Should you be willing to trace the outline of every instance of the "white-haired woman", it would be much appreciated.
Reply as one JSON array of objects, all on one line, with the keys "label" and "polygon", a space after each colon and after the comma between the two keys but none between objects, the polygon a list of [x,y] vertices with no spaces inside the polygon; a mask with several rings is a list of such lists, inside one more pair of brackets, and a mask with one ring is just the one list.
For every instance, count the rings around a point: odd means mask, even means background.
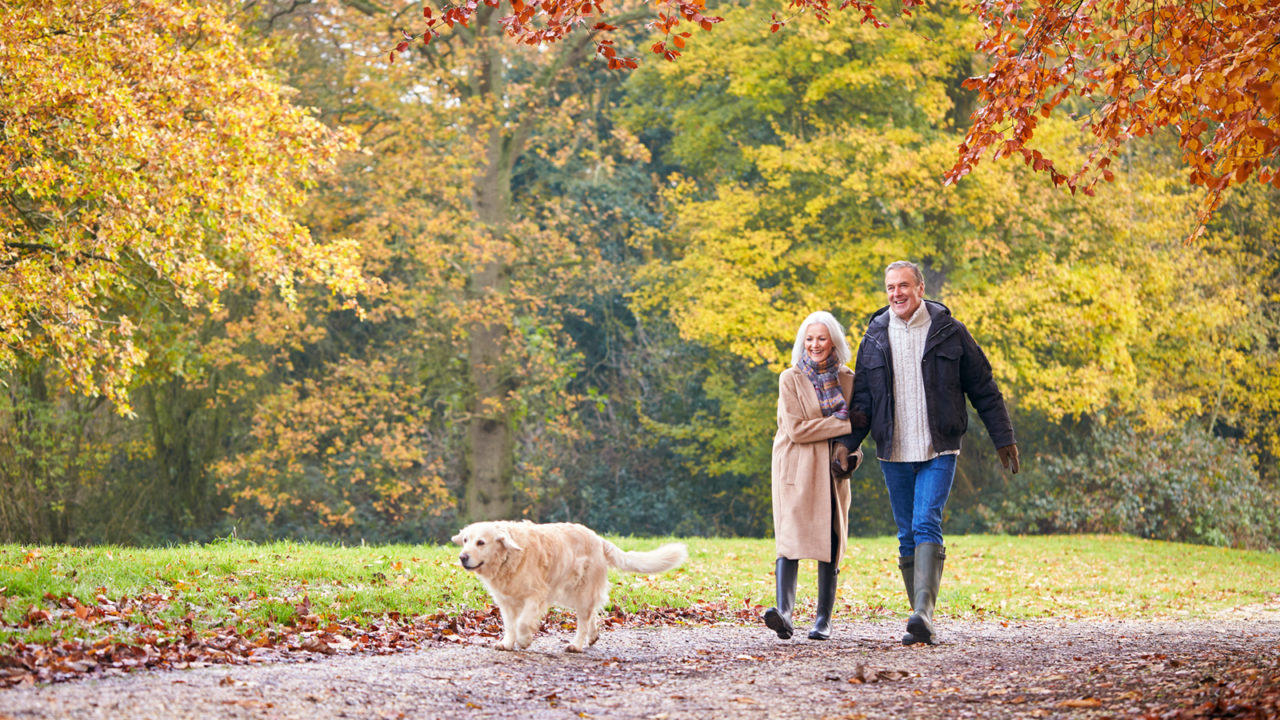
[{"label": "white-haired woman", "polygon": [[[783,640],[793,636],[792,616],[799,559],[818,560],[818,597],[814,626],[807,637],[814,640],[827,640],[830,634],[839,562],[845,550],[850,493],[848,475],[863,459],[859,448],[848,458],[846,447],[832,440],[850,434],[849,407],[854,373],[846,366],[852,355],[839,322],[828,312],[814,312],[806,318],[798,330],[789,367],[780,374],[777,414],[778,427],[772,450],[772,501],[776,548],[776,605],[764,613],[765,624]],[[837,467],[849,470],[837,476],[832,468],[833,450]]]}]

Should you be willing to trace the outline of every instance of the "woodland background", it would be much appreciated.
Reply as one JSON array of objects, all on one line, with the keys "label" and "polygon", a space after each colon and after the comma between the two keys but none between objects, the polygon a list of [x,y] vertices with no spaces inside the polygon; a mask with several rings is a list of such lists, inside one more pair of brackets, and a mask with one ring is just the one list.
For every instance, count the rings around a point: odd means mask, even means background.
[{"label": "woodland background", "polygon": [[[0,541],[152,544],[220,537],[309,539],[349,543],[442,541],[469,517],[578,521],[619,535],[768,536],[770,455],[777,387],[799,320],[815,309],[833,311],[856,344],[871,312],[883,305],[883,266],[905,257],[925,266],[930,297],[946,303],[986,349],[1013,415],[1024,467],[1006,475],[974,416],[947,514],[948,532],[1106,532],[1255,548],[1280,547],[1280,189],[1260,182],[1238,185],[1193,241],[1203,191],[1188,185],[1175,133],[1128,148],[1096,196],[1072,195],[1018,161],[983,163],[956,185],[943,185],[978,99],[962,82],[985,71],[977,21],[955,0],[939,0],[879,30],[844,13],[767,33],[774,2],[747,0],[717,6],[726,21],[667,63],[649,54],[635,71],[607,71],[585,32],[540,49],[503,41],[486,6],[476,22],[389,58],[422,6],[393,0],[254,2],[11,2],[0,15],[0,284]],[[893,531],[880,473],[873,460],[853,477],[852,533],[872,536]],[[645,7],[611,6],[618,45],[636,56],[653,41]],[[1039,123],[1039,138],[1067,160],[1083,152],[1078,121],[1062,113]]]}]

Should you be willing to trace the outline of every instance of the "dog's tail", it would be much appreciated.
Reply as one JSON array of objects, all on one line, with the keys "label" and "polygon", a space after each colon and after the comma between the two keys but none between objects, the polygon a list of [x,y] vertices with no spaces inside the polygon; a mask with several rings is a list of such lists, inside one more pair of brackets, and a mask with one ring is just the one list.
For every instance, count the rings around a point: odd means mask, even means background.
[{"label": "dog's tail", "polygon": [[673,569],[685,562],[688,556],[685,543],[669,543],[654,550],[645,552],[635,551],[623,551],[607,540],[603,540],[605,556],[611,566],[628,572],[649,574],[662,572]]}]

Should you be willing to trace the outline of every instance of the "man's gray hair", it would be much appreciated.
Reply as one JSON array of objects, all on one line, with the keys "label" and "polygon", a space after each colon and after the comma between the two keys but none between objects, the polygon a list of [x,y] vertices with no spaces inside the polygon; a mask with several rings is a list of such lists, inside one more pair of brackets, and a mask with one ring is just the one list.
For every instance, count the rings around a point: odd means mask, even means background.
[{"label": "man's gray hair", "polygon": [[852,353],[845,336],[844,329],[831,313],[824,311],[817,311],[807,316],[798,329],[792,353],[791,362],[792,366],[797,366],[805,355],[804,343],[806,328],[815,323],[825,325],[833,344],[833,350],[839,363],[843,365],[848,363],[852,357]]},{"label": "man's gray hair", "polygon": [[918,265],[909,261],[901,260],[893,262],[886,267],[885,275],[891,271],[899,269],[910,269],[913,273],[919,286],[924,284],[924,277]]}]

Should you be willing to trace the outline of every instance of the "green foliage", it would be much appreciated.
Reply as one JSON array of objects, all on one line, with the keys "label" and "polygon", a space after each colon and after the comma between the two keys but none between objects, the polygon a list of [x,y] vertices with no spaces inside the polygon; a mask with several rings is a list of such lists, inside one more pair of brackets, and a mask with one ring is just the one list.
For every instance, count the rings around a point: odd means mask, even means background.
[{"label": "green foliage", "polygon": [[684,369],[700,403],[690,412],[671,413],[674,408],[653,406],[652,414],[641,415],[644,429],[654,437],[668,441],[681,458],[682,477],[675,483],[682,510],[680,532],[707,535],[737,535],[758,536],[771,529],[771,497],[767,473],[761,483],[760,467],[768,468],[773,429],[761,427],[756,418],[765,413],[774,414],[776,406],[776,379],[763,368],[742,369],[712,360],[724,357],[714,351],[704,363]]},{"label": "green foliage", "polygon": [[1216,432],[1244,439],[1259,451],[1259,471],[1272,486],[1280,487],[1280,376],[1280,227],[1275,218],[1280,215],[1280,189],[1252,184],[1234,190],[1210,226],[1210,231],[1224,249],[1218,256],[1238,278],[1246,278],[1251,290],[1248,294],[1250,311],[1234,318],[1238,334],[1250,338],[1245,353],[1224,357],[1218,367],[1217,385],[1207,421]]},{"label": "green foliage", "polygon": [[8,537],[30,541],[52,538],[65,539],[68,500],[74,499],[73,486],[84,459],[76,451],[74,425],[80,414],[71,408],[60,409],[45,399],[47,394],[42,373],[32,373],[27,383],[14,383],[0,399],[0,433],[4,434],[0,448],[0,469],[6,480],[0,487],[0,526]]},{"label": "green foliage", "polygon": [[[671,328],[660,321],[643,322],[623,312],[627,324],[613,327],[618,334],[597,345],[583,340],[598,336],[583,325],[580,344],[590,355],[583,381],[595,383],[584,394],[596,401],[579,412],[582,432],[572,442],[541,449],[555,472],[543,478],[533,513],[544,520],[571,520],[621,533],[650,534],[672,531],[687,536],[759,536],[767,531],[770,519],[768,482],[760,485],[757,467],[768,464],[768,444],[761,445],[753,419],[760,404],[773,405],[775,383],[765,372],[735,373],[736,368],[716,365],[703,347],[677,342]],[[691,415],[703,419],[723,411],[728,417],[740,419],[723,433],[694,433],[687,421]],[[607,358],[590,361],[607,348]]]},{"label": "green foliage", "polygon": [[0,536],[13,541],[82,543],[163,537],[173,530],[158,516],[180,507],[179,499],[156,490],[152,483],[162,476],[156,472],[145,426],[120,419],[103,397],[90,398],[50,383],[45,363],[30,363],[25,373],[8,376],[7,388],[0,396],[0,512]]},{"label": "green foliage", "polygon": [[1043,456],[1009,484],[1008,498],[1000,509],[993,512],[991,528],[1003,532],[1070,533],[1128,533],[1145,538],[1237,547],[1280,548],[1280,523],[1273,510],[1280,505],[1280,494],[1260,481],[1253,458],[1238,443],[1212,435],[1196,425],[1163,432],[1136,429],[1126,421],[1097,426],[1074,453]]}]

